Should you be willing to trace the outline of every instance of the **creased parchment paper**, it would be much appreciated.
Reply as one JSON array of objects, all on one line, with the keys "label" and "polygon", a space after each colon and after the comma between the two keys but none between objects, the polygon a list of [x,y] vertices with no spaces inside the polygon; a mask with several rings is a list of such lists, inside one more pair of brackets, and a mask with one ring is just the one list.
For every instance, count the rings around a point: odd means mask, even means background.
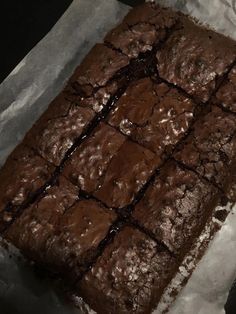
[{"label": "creased parchment paper", "polygon": [[[45,38],[25,57],[0,86],[0,166],[4,161],[6,157],[22,138],[26,132],[45,109],[54,96],[58,93],[73,70],[94,44],[102,39],[105,33],[122,18],[128,10],[127,6],[122,5],[114,0],[75,0],[63,16]],[[169,310],[170,314],[222,314],[229,289],[236,275],[236,206],[230,213],[222,227],[211,242],[206,252],[187,283]],[[63,314],[81,313],[81,309],[76,309],[62,301],[45,279],[39,278],[24,261],[18,259],[19,253],[13,249],[9,250],[3,247],[0,251],[0,314],[21,314],[36,313],[52,314],[56,313]],[[216,30],[236,39],[236,0],[158,0],[157,2],[180,10],[197,18],[202,22],[208,24]],[[160,314],[165,304],[165,299],[155,312]],[[201,237],[203,243],[209,232],[207,228]],[[179,277],[186,275],[186,268],[182,267]]]}]

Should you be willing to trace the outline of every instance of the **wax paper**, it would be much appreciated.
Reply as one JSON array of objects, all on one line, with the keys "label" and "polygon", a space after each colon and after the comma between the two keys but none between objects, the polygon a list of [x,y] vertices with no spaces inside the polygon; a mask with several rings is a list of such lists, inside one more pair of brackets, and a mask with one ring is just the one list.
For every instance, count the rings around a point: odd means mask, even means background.
[{"label": "wax paper", "polygon": [[[42,41],[25,57],[0,86],[0,166],[12,150],[21,140],[27,131],[47,107],[49,103],[62,88],[75,67],[95,43],[100,41],[108,30],[112,28],[128,11],[128,7],[114,0],[75,0],[59,21]],[[187,284],[178,295],[174,303],[169,306],[173,299],[168,298],[168,291],[154,314],[160,313],[167,308],[170,314],[219,314],[224,313],[224,304],[231,285],[236,275],[236,208],[227,207],[229,214],[225,222],[209,245],[207,250],[191,276]],[[12,248],[0,248],[0,314],[19,314],[38,313],[51,314],[56,313],[65,314],[84,313],[84,309],[76,309],[56,293],[53,285],[39,273],[35,272],[29,263],[20,258],[20,253]],[[207,24],[216,30],[236,39],[236,0],[158,0],[157,2],[183,11],[197,18],[203,23]],[[194,255],[194,248],[192,258],[181,268],[180,272],[171,284],[170,289],[185,278],[194,266],[197,259]],[[208,243],[210,236],[211,221],[201,236],[201,241]],[[82,303],[79,298],[75,298],[79,307]]]}]

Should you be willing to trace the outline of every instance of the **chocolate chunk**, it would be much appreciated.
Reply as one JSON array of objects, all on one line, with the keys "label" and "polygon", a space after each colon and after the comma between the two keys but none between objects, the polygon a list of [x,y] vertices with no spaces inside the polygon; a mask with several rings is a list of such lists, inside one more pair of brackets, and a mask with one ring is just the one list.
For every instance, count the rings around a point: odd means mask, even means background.
[{"label": "chocolate chunk", "polygon": [[104,251],[90,271],[86,274],[79,286],[79,292],[89,304],[98,314],[123,313],[150,313],[160,298],[165,288],[174,274],[177,268],[175,260],[168,252],[162,249],[152,240],[141,232],[126,226],[115,238],[113,242]]},{"label": "chocolate chunk", "polygon": [[78,90],[82,90],[87,96],[91,95],[94,88],[105,86],[108,82],[115,74],[129,63],[128,57],[120,53],[109,48],[102,44],[96,44],[83,61],[75,71],[71,79],[70,78],[70,83],[76,88],[77,85]]},{"label": "chocolate chunk", "polygon": [[217,107],[212,107],[212,111],[207,114],[195,123],[193,131],[183,144],[180,146],[179,151],[175,153],[175,158],[194,170],[211,181],[223,190],[229,197],[234,199],[236,196],[236,192],[234,175],[236,171],[236,116],[226,112]]},{"label": "chocolate chunk", "polygon": [[200,179],[194,172],[180,168],[175,162],[168,162],[161,170],[160,174],[153,183],[149,187],[140,203],[134,209],[133,216],[142,226],[151,231],[158,240],[166,245],[176,256],[183,257],[204,228],[205,223],[212,213],[213,209],[218,205],[219,199],[219,191],[212,185],[203,179]]},{"label": "chocolate chunk", "polygon": [[236,113],[236,67],[234,67],[230,72],[227,79],[225,81],[216,94],[216,103],[221,105],[227,109],[231,110],[232,112]]},{"label": "chocolate chunk", "polygon": [[112,125],[119,128],[121,132],[130,137],[135,141],[154,152],[161,159],[166,152],[170,153],[175,145],[184,136],[190,125],[193,119],[194,115],[195,104],[189,99],[175,89],[169,87],[165,84],[157,84],[152,82],[148,77],[134,82],[130,85],[123,96],[119,100],[116,106],[110,114],[108,122]]},{"label": "chocolate chunk", "polygon": [[236,43],[232,40],[214,32],[201,27],[186,17],[182,17],[182,28],[174,32],[169,38],[163,46],[157,53],[157,66],[160,76],[168,81],[181,87],[188,93],[194,96],[197,100],[205,102],[208,100],[214,91],[217,85],[217,79],[223,75],[229,68],[236,58]]},{"label": "chocolate chunk", "polygon": [[82,107],[72,103],[65,98],[65,94],[61,93],[50,105],[48,109],[41,117],[27,134],[24,143],[37,150],[37,151],[43,158],[57,166],[60,164],[66,153],[76,140],[82,133],[93,118],[95,114],[91,109]]}]

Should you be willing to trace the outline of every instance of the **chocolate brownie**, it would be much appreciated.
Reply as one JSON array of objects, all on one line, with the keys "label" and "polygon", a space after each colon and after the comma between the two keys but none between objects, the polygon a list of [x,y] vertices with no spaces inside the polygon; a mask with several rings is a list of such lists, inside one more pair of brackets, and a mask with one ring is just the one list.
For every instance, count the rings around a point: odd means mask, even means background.
[{"label": "chocolate brownie", "polygon": [[208,101],[210,97],[216,88],[218,79],[227,71],[236,58],[236,43],[232,40],[212,31],[201,27],[186,17],[182,17],[182,27],[172,34],[157,53],[157,66],[160,76],[166,80],[182,88],[188,93],[192,95],[198,100],[204,102]]},{"label": "chocolate brownie", "polygon": [[44,261],[45,257],[46,242],[55,231],[61,217],[68,208],[70,208],[78,199],[79,192],[77,188],[64,178],[60,177],[57,183],[46,191],[37,201],[24,210],[21,216],[10,226],[5,235],[15,246],[21,249],[23,253],[37,261]]},{"label": "chocolate brownie", "polygon": [[10,223],[16,213],[18,206],[27,201],[31,195],[44,185],[49,178],[50,178],[54,168],[50,163],[48,163],[31,149],[21,144],[13,151],[2,168],[0,172],[0,232],[4,226],[4,225]]},{"label": "chocolate brownie", "polygon": [[216,103],[221,105],[227,109],[231,110],[232,112],[236,113],[236,67],[233,67],[233,68],[230,72],[227,78],[224,82],[222,86],[221,86],[216,94]]},{"label": "chocolate brownie", "polygon": [[126,206],[132,202],[138,192],[148,180],[154,171],[158,164],[158,158],[149,150],[137,144],[127,140],[113,158],[108,166],[103,179],[94,195],[108,206],[117,208],[121,208]]},{"label": "chocolate brownie", "polygon": [[183,142],[174,156],[178,160],[211,181],[223,190],[230,197],[236,198],[235,181],[233,177],[236,172],[236,116],[232,114],[225,112],[219,108],[213,106],[211,111],[196,122],[191,133],[187,139]]},{"label": "chocolate brownie", "polygon": [[128,57],[118,52],[107,47],[103,44],[96,44],[75,71],[73,75],[70,80],[70,84],[76,89],[80,92],[82,91],[86,96],[91,96],[94,89],[105,86],[114,75],[117,72],[129,64],[129,60]]},{"label": "chocolate brownie", "polygon": [[160,159],[166,152],[170,152],[176,144],[185,134],[194,117],[195,104],[189,99],[175,89],[169,87],[163,83],[160,84],[154,83],[149,77],[133,82],[127,89],[123,96],[120,98],[115,107],[111,112],[108,120],[111,125],[119,128],[121,132],[130,137],[135,141],[154,152]]},{"label": "chocolate brownie", "polygon": [[103,253],[89,272],[85,276],[79,284],[79,292],[84,298],[98,314],[123,313],[150,313],[160,298],[165,288],[177,269],[176,261],[168,252],[147,236],[139,231],[130,227],[125,227],[115,238],[113,242],[106,247]]},{"label": "chocolate brownie", "polygon": [[50,237],[47,242],[46,254],[48,263],[54,271],[56,270],[63,274],[68,279],[70,279],[70,283],[76,281],[86,269],[93,259],[99,252],[98,247],[101,241],[105,239],[109,232],[109,230],[116,218],[115,213],[111,210],[107,210],[99,203],[93,200],[81,200],[68,209],[61,219],[55,234]]},{"label": "chocolate brownie", "polygon": [[105,38],[105,42],[109,43],[117,49],[119,49],[130,58],[136,58],[141,53],[152,50],[154,45],[156,45],[165,38],[167,32],[176,22],[177,14],[170,10],[162,8],[150,3],[147,3],[137,7],[128,14],[125,18],[123,22],[110,32],[108,34]]},{"label": "chocolate brownie", "polygon": [[78,186],[83,190],[87,192],[91,193],[97,190],[103,179],[105,173],[112,158],[117,152],[120,148],[126,139],[124,136],[111,127],[103,123],[101,123],[94,131],[92,135],[85,140],[77,149],[72,156],[67,162],[64,169],[63,174],[73,183]]},{"label": "chocolate brownie", "polygon": [[90,108],[82,107],[72,103],[66,99],[66,95],[62,92],[50,105],[48,109],[30,130],[27,134],[24,140],[25,144],[37,150],[37,151],[43,158],[57,166],[60,164],[65,155],[65,154],[75,141],[82,133],[94,117],[95,115],[94,111]]},{"label": "chocolate brownie", "polygon": [[154,236],[161,242],[165,244],[176,256],[184,256],[193,242],[195,242],[196,238],[203,229],[207,219],[218,204],[219,200],[219,190],[205,180],[198,177],[194,172],[181,168],[174,162],[170,160],[161,170],[160,175],[156,177],[155,181],[148,188],[143,198],[135,208],[132,216],[137,220],[140,225],[151,231]]}]

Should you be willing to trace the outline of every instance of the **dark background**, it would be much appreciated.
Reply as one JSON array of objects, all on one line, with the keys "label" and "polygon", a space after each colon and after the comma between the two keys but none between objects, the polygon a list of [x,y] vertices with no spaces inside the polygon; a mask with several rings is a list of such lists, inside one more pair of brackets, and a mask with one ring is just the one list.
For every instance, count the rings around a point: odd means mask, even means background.
[{"label": "dark background", "polygon": [[[35,1],[19,0],[4,0],[0,5],[1,6],[0,13],[0,40],[1,44],[0,55],[0,82],[5,78],[24,57],[50,30],[73,0],[39,0]],[[226,314],[236,314],[236,284],[230,294],[226,306]],[[135,1],[131,0],[124,0],[123,2],[127,4],[142,3],[142,0]]]}]

